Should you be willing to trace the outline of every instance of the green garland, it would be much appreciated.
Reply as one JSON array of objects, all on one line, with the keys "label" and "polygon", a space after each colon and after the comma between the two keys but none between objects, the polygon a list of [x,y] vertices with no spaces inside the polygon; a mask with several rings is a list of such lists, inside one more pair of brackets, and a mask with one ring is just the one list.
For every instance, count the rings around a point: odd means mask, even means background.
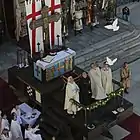
[{"label": "green garland", "polygon": [[110,93],[106,99],[97,101],[90,105],[86,107],[86,108],[90,110],[95,109],[102,106],[106,105],[107,102],[114,97],[119,96],[124,92],[124,88],[120,88],[120,89],[114,92]]}]

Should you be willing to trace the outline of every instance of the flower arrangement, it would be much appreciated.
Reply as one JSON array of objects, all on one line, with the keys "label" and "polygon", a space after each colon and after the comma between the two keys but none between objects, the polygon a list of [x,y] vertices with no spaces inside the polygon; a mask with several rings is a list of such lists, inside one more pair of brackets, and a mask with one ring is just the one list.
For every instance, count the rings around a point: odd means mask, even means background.
[{"label": "flower arrangement", "polygon": [[108,101],[114,97],[119,96],[124,92],[124,88],[121,88],[116,91],[111,93],[110,93],[106,99],[97,101],[90,105],[85,108],[89,108],[91,110],[102,106],[106,105]]}]

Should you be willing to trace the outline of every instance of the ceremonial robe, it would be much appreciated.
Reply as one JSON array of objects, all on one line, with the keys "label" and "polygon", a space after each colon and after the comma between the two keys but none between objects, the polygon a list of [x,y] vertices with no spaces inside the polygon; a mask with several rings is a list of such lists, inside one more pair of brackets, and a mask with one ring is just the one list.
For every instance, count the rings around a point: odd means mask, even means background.
[{"label": "ceremonial robe", "polygon": [[87,25],[92,23],[93,21],[93,2],[91,0],[87,0]]},{"label": "ceremonial robe", "polygon": [[30,130],[25,130],[25,139],[28,138],[30,140],[42,140],[41,135],[40,134],[36,134],[34,133],[40,129],[38,129],[34,128],[36,129],[31,128]]},{"label": "ceremonial robe", "polygon": [[19,122],[12,120],[11,124],[11,128],[12,140],[23,140],[23,138],[20,124],[17,123]]},{"label": "ceremonial robe", "polygon": [[83,14],[82,10],[78,10],[80,11],[75,11],[75,21],[74,30],[79,31],[83,29],[83,25],[82,20]]},{"label": "ceremonial robe", "polygon": [[129,68],[125,68],[123,67],[120,72],[121,81],[124,88],[129,88],[130,86],[130,79],[131,73]]},{"label": "ceremonial robe", "polygon": [[105,99],[107,97],[103,88],[101,78],[101,69],[100,71],[99,67],[98,67],[95,69],[92,68],[89,72],[89,75],[91,83],[92,97],[93,98],[97,99],[95,100]]},{"label": "ceremonial robe", "polygon": [[64,110],[67,110],[67,113],[70,114],[76,114],[77,108],[76,110],[76,105],[75,105],[69,100],[72,99],[73,99],[77,101],[78,103],[79,101],[79,88],[77,84],[75,82],[71,83],[68,82],[66,88],[65,101],[64,106]]},{"label": "ceremonial robe", "polygon": [[101,70],[102,78],[102,83],[105,93],[108,94],[112,92],[113,91],[112,78],[112,73],[111,68],[107,68],[109,69],[102,68]]},{"label": "ceremonial robe", "polygon": [[80,91],[79,95],[80,99],[80,103],[84,105],[88,105],[90,101],[90,96],[89,98],[90,94],[89,96],[90,86],[90,81],[89,77],[85,78],[82,77],[80,80],[80,85],[79,83]]}]

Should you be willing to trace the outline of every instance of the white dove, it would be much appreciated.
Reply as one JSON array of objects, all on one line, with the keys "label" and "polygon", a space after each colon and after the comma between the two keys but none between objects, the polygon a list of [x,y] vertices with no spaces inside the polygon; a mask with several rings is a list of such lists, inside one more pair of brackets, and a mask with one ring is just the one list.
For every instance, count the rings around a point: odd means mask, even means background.
[{"label": "white dove", "polygon": [[106,57],[106,61],[108,61],[106,63],[111,66],[117,61],[117,58],[116,58],[113,60],[112,60],[108,57]]},{"label": "white dove", "polygon": [[117,26],[118,24],[118,18],[116,18],[112,25],[109,25],[103,26],[107,29],[112,29],[114,31],[118,31],[119,30],[119,26]]}]

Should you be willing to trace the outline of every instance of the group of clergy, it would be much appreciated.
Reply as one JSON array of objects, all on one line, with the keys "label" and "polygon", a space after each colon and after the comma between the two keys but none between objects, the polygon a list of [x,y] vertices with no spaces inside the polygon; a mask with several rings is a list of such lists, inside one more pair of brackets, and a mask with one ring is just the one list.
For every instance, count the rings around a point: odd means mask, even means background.
[{"label": "group of clergy", "polygon": [[[105,61],[102,68],[101,68],[96,64],[98,63],[93,63],[92,62],[90,71],[88,73],[84,72],[82,74],[79,84],[79,86],[75,83],[73,78],[72,76],[68,77],[68,81],[66,87],[65,97],[64,110],[67,110],[68,115],[69,114],[76,115],[76,112],[80,109],[78,108],[77,108],[75,104],[74,105],[70,99],[74,99],[76,101],[81,103],[82,104],[86,105],[90,104],[90,99],[101,100],[107,98],[107,94],[111,93],[113,90],[112,77],[112,73],[111,69],[107,63]],[[90,95],[91,93],[91,97]]]},{"label": "group of clergy", "polygon": [[13,109],[12,109],[10,118],[11,123],[10,124],[8,118],[7,120],[7,115],[1,112],[3,111],[0,111],[0,140],[24,140],[24,138],[30,140],[42,140],[41,136],[42,135],[38,134],[39,129],[38,128],[39,126],[34,127],[36,128],[32,128],[29,124],[25,124],[25,126],[22,125],[22,122],[20,117],[21,113],[19,108],[17,104]]}]

